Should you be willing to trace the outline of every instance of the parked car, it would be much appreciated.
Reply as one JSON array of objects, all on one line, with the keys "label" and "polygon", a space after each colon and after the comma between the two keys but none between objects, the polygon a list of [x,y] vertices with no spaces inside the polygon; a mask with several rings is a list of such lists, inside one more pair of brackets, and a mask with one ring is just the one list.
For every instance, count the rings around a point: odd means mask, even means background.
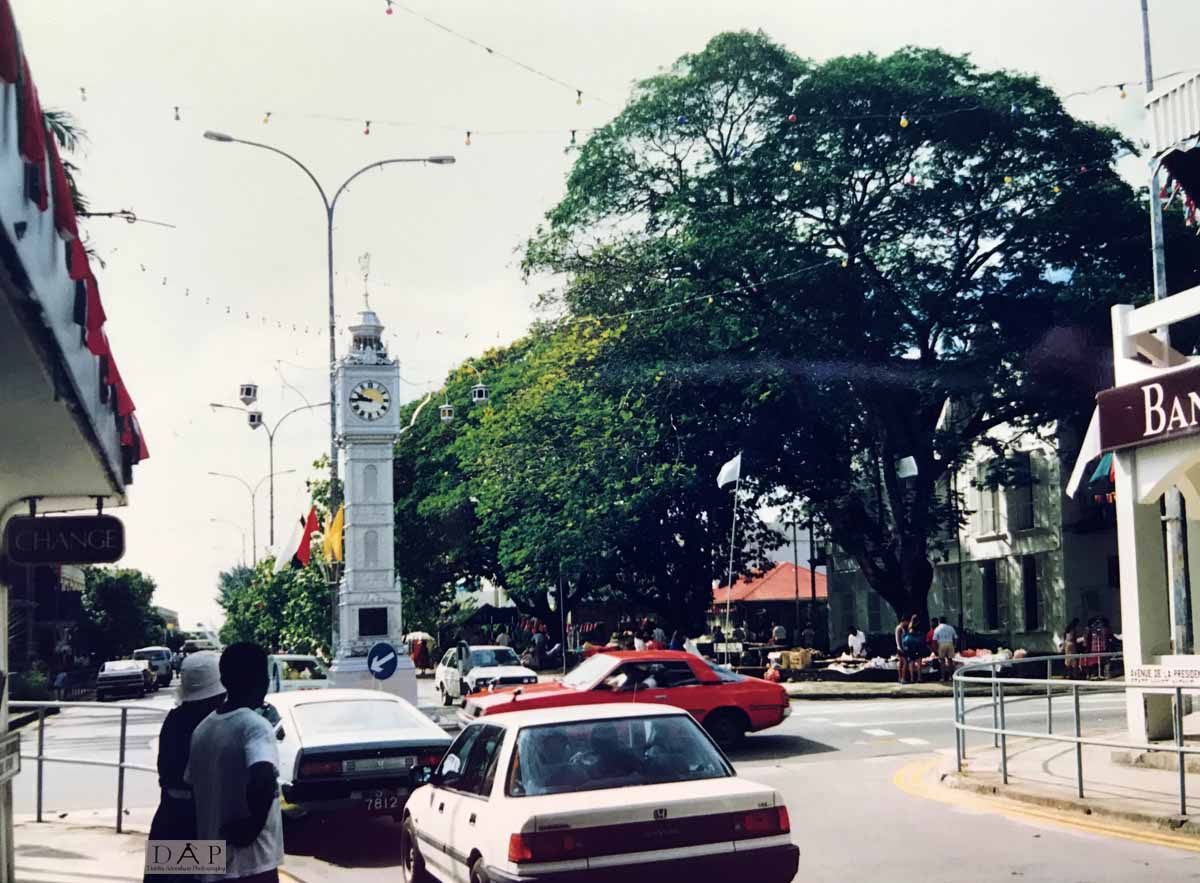
[{"label": "parked car", "polygon": [[792,843],[787,809],[776,789],[742,779],[693,717],[677,708],[609,703],[583,707],[543,709],[489,717],[466,726],[425,785],[413,793],[404,816],[400,843],[402,880],[410,883],[430,872],[440,880],[503,883],[579,880],[753,880],[757,883],[791,882],[798,868],[798,848]]},{"label": "parked car", "polygon": [[271,693],[287,692],[298,690],[328,689],[331,685],[327,670],[324,665],[317,657],[309,655],[277,654],[268,657],[269,689]]},{"label": "parked car", "polygon": [[484,716],[535,708],[546,708],[628,701],[676,706],[690,712],[724,749],[736,745],[747,732],[754,732],[778,725],[791,714],[788,695],[781,685],[734,673],[693,654],[679,651],[621,651],[596,654],[556,681],[469,697],[459,718],[467,723]]},{"label": "parked car", "polygon": [[141,698],[156,688],[157,678],[151,670],[146,660],[123,659],[106,661],[102,665],[96,679],[96,697],[97,701],[124,696],[134,696]]},{"label": "parked car", "polygon": [[156,677],[156,686],[169,686],[173,678],[172,653],[168,647],[162,646],[154,646],[135,650],[132,656],[133,660],[146,660]]},{"label": "parked car", "polygon": [[358,813],[399,817],[411,791],[427,779],[452,739],[437,725],[404,699],[375,690],[325,689],[311,692],[284,692],[269,695],[261,713],[274,727],[280,753],[280,779],[285,816],[290,819],[312,813]]},{"label": "parked car", "polygon": [[520,659],[510,647],[500,645],[468,646],[464,655],[462,647],[450,648],[435,669],[434,686],[444,705],[450,705],[470,694],[493,688],[537,683],[537,674],[521,664]]},{"label": "parked car", "polygon": [[195,639],[189,639],[182,644],[180,652],[183,659],[192,653],[204,651],[212,651],[219,652],[222,648],[217,644],[209,640]]}]

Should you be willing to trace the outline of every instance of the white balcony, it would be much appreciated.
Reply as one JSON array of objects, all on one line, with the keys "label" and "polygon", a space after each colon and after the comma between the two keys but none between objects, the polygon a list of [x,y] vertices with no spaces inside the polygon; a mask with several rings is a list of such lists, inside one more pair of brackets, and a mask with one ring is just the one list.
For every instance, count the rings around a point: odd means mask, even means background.
[{"label": "white balcony", "polygon": [[1200,136],[1200,75],[1194,75],[1170,86],[1156,90],[1149,95],[1146,103],[1151,123],[1151,146],[1153,157],[1157,159],[1172,149],[1189,149],[1195,146]]}]

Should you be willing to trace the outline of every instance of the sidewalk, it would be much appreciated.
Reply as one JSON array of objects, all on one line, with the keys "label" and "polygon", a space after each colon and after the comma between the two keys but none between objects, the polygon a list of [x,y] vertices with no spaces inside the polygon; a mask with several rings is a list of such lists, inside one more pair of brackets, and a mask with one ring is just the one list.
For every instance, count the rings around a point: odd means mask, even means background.
[{"label": "sidewalk", "polygon": [[[1178,773],[1114,763],[1112,747],[1083,746],[1084,799],[1077,795],[1076,753],[1074,744],[1009,737],[1008,742],[1008,786],[1002,784],[1000,750],[974,734],[967,734],[971,739],[961,775],[956,771],[953,751],[948,753],[942,781],[946,786],[1080,814],[1170,829],[1200,838],[1200,775],[1188,774],[1186,780],[1189,816],[1180,815]],[[1126,735],[1123,731],[1098,737],[1123,741]]]},{"label": "sidewalk", "polygon": [[[141,883],[143,877],[145,842],[154,808],[128,809],[123,826],[126,833],[116,834],[114,809],[73,811],[61,818],[50,816],[42,823],[37,823],[32,815],[17,815],[14,822],[15,862],[16,880],[22,883]],[[286,883],[297,883],[282,867],[279,878]]]}]

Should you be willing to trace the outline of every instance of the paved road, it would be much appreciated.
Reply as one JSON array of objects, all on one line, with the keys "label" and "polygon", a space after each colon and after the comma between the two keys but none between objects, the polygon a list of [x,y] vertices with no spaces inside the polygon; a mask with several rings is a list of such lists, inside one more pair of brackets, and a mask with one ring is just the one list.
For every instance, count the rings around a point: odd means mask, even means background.
[{"label": "paved road", "polygon": [[[1058,883],[1120,881],[1152,875],[1158,881],[1196,880],[1195,856],[1185,851],[1097,834],[1086,825],[1063,826],[973,795],[945,791],[929,781],[937,751],[953,746],[950,699],[795,702],[792,718],[774,730],[750,737],[732,756],[741,775],[778,787],[790,808],[794,835],[802,850],[800,880],[831,880],[872,875],[901,880],[958,881],[965,876],[981,880],[1020,879]],[[332,820],[309,822],[287,833],[287,869],[303,883],[373,881],[397,862],[397,827],[391,821]],[[64,713],[47,724],[47,752],[74,757],[116,757],[116,729],[102,711]],[[115,773],[55,764],[47,767],[46,809],[58,812],[112,805]],[[1120,727],[1124,715],[1119,697],[1093,696],[1082,700],[1085,733]],[[131,712],[129,760],[152,765],[157,723]],[[128,791],[131,806],[151,806],[158,796],[152,776],[130,773]],[[1014,705],[1008,720],[1035,730],[1046,726],[1043,702]],[[33,811],[33,766],[27,762],[15,788],[17,812]],[[1055,728],[1071,726],[1071,711],[1064,702],[1055,715]],[[166,709],[172,698],[164,693],[147,701]],[[420,682],[423,703],[432,698],[428,680]]]}]

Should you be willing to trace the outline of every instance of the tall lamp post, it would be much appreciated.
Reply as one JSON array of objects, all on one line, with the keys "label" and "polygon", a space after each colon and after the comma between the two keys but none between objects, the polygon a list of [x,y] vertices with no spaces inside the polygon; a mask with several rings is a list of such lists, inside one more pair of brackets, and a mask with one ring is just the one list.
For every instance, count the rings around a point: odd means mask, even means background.
[{"label": "tall lamp post", "polygon": [[[253,431],[264,427],[267,433],[269,452],[269,545],[274,545],[274,468],[274,457],[273,448],[276,432],[280,426],[289,416],[304,411],[326,406],[330,402],[325,402],[297,407],[285,413],[271,427],[264,423],[262,412],[240,407],[209,402],[209,407],[216,409],[222,409],[242,412],[248,414],[248,424]],[[242,386],[243,390],[254,387],[248,384]],[[251,398],[247,405],[252,404],[255,398]]]},{"label": "tall lamp post", "polygon": [[253,486],[239,476],[221,472],[209,471],[207,475],[235,480],[244,486],[250,498],[251,514],[252,558],[252,564],[257,565],[256,516],[256,495],[265,480],[272,479],[276,475],[295,473],[295,469],[287,469],[264,476]]},{"label": "tall lamp post", "polygon": [[242,550],[241,562],[242,566],[246,566],[246,530],[239,524],[229,519],[212,517],[208,520],[212,523],[221,523],[233,527],[241,534]]},{"label": "tall lamp post", "polygon": [[330,415],[330,509],[335,512],[340,499],[338,484],[338,450],[336,436],[336,401],[337,397],[335,378],[336,356],[336,326],[333,245],[333,222],[338,200],[351,182],[368,171],[392,164],[424,163],[438,165],[448,165],[456,162],[455,157],[446,155],[410,158],[391,158],[372,163],[358,170],[343,182],[330,199],[314,174],[294,156],[278,148],[262,143],[236,138],[228,134],[209,130],[202,136],[208,140],[221,143],[237,143],[266,150],[284,157],[300,168],[316,187],[324,204],[327,226],[327,262],[328,288]]}]

